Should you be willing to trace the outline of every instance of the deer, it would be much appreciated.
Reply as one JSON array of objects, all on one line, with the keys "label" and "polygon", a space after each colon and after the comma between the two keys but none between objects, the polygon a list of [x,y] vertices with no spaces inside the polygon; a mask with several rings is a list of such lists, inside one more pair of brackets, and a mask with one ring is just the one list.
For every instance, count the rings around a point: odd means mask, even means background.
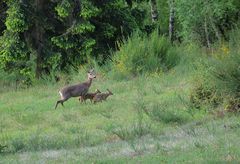
[{"label": "deer", "polygon": [[93,69],[92,68],[89,72],[88,70],[87,76],[88,74],[88,80],[82,83],[77,84],[69,86],[67,86],[63,88],[59,91],[59,93],[61,97],[61,99],[56,102],[55,108],[55,110],[60,102],[63,107],[65,106],[62,104],[70,98],[73,97],[77,97],[86,95],[92,83],[92,80],[97,77],[96,76]]},{"label": "deer", "polygon": [[102,102],[104,100],[105,102],[107,98],[111,95],[113,95],[113,93],[108,89],[106,90],[109,92],[105,93],[100,93],[95,95],[93,99],[94,104],[98,102]]},{"label": "deer", "polygon": [[88,93],[82,96],[80,96],[79,101],[83,102],[81,103],[86,102],[87,98],[88,100],[89,98],[92,103],[94,97],[99,93],[101,93],[101,91],[97,89],[96,90],[94,93]]}]

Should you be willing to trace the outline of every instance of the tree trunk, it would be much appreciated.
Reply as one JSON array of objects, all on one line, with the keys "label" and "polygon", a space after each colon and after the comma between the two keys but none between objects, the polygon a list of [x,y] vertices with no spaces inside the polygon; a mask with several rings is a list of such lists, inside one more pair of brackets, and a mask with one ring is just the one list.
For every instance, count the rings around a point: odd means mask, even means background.
[{"label": "tree trunk", "polygon": [[36,55],[36,64],[35,77],[39,79],[41,77],[42,73],[43,54],[43,28],[41,24],[39,19],[38,19],[41,14],[40,14],[42,11],[44,3],[44,0],[35,0],[35,12],[37,16],[35,19],[34,35]]},{"label": "tree trunk", "polygon": [[206,40],[207,46],[209,48],[210,48],[210,44],[209,35],[208,27],[207,18],[205,15],[204,27]]},{"label": "tree trunk", "polygon": [[157,4],[156,0],[150,0],[151,14],[152,21],[153,23],[157,21],[158,19],[158,17]]},{"label": "tree trunk", "polygon": [[3,32],[6,28],[5,24],[5,20],[7,15],[7,11],[6,13],[7,9],[7,4],[4,2],[0,2],[0,37],[3,33]]},{"label": "tree trunk", "polygon": [[170,0],[169,3],[170,14],[169,15],[169,38],[172,43],[173,43],[174,39],[174,23],[175,15],[174,4],[174,0]]},{"label": "tree trunk", "polygon": [[215,35],[217,38],[219,42],[221,42],[221,38],[222,38],[220,33],[219,32],[218,28],[217,28],[213,19],[214,18],[209,19],[212,20],[210,22],[213,29],[215,33]]}]

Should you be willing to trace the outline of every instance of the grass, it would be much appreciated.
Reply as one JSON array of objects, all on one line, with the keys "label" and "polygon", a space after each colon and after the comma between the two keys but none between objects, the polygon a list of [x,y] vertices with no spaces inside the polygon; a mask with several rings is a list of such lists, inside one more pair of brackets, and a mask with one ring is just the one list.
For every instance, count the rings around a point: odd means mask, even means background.
[{"label": "grass", "polygon": [[[1,90],[0,99],[0,163],[160,163],[223,163],[228,162],[239,163],[240,159],[239,138],[240,132],[239,115],[233,115],[227,116],[222,119],[209,114],[206,110],[201,110],[193,108],[190,104],[190,100],[189,96],[196,71],[185,61],[181,61],[183,62],[166,73],[158,75],[148,74],[125,80],[115,80],[103,74],[92,83],[91,91],[98,89],[105,91],[108,87],[114,94],[106,102],[95,104],[88,102],[82,105],[77,98],[71,98],[65,103],[65,107],[59,106],[57,110],[54,110],[55,103],[59,98],[58,89],[65,85],[63,80],[56,84],[50,83],[41,84],[25,89],[14,90],[9,88]],[[79,73],[73,77],[71,83],[76,83],[84,80],[84,73]]]},{"label": "grass", "polygon": [[124,141],[120,141],[104,143],[91,147],[87,147],[71,149],[50,150],[40,151],[31,151],[1,156],[3,163],[12,163],[16,162],[25,163],[31,163],[32,161],[36,161],[44,163],[54,163],[58,162],[63,163],[77,163],[81,162],[88,163],[147,163],[158,163],[160,162],[167,163],[224,163],[228,162],[235,163],[239,163],[239,150],[240,142],[237,140],[240,133],[239,128],[239,117],[232,116],[231,119],[227,118],[220,120],[212,120],[208,122],[194,122],[178,127],[170,127],[165,129],[163,133],[157,137],[152,137],[148,136],[142,137],[131,142]]},{"label": "grass", "polygon": [[[94,105],[89,102],[86,104],[82,104],[75,98],[70,99],[65,103],[65,107],[59,106],[58,110],[54,110],[54,106],[59,97],[57,91],[64,85],[61,83],[54,85],[40,85],[23,90],[13,91],[8,91],[1,93],[0,98],[0,132],[1,130],[0,139],[2,143],[8,145],[7,151],[14,153],[19,152],[68,148],[66,149],[77,148],[87,146],[92,146],[114,140],[121,140],[113,132],[122,127],[131,127],[139,122],[139,115],[141,112],[142,122],[150,122],[152,124],[168,124],[161,120],[153,121],[147,116],[141,108],[141,99],[149,109],[160,100],[165,101],[169,101],[167,97],[172,97],[178,89],[170,84],[164,84],[164,87],[158,84],[161,78],[150,78],[140,77],[127,81],[117,81],[106,79],[98,79],[94,81],[91,90],[99,89],[104,92],[109,87],[115,94],[106,102]],[[84,77],[77,76],[82,82]],[[77,77],[72,83],[78,82]],[[176,95],[173,99],[177,99]],[[142,87],[143,83],[146,86]],[[189,113],[185,112],[186,116]]]}]

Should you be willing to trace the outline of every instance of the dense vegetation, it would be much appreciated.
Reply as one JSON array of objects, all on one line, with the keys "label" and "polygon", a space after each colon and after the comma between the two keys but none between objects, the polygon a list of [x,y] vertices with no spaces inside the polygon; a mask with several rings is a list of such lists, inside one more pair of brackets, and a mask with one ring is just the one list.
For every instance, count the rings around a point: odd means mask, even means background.
[{"label": "dense vegetation", "polygon": [[[0,6],[0,163],[30,163],[34,161],[44,163],[77,163],[81,162],[98,163],[128,162],[137,163],[183,163],[240,162],[239,124],[240,92],[240,31],[239,27],[240,19],[240,0],[234,0],[200,0],[196,1],[188,0],[142,0],[138,1],[132,0],[72,0],[47,1],[41,0],[2,0]],[[98,89],[104,92],[108,87],[114,94],[108,101],[94,105],[89,102],[81,105],[75,98],[67,101],[64,108],[53,110],[55,104],[58,99],[58,89],[68,84],[78,83],[86,79],[86,70],[93,66],[97,74],[97,79],[93,81],[90,91]]]},{"label": "dense vegetation", "polygon": [[110,50],[114,51],[120,47],[116,42],[122,42],[123,38],[127,38],[134,31],[140,31],[141,35],[149,34],[156,28],[160,32],[155,35],[169,35],[171,41],[186,41],[190,42],[194,41],[209,48],[217,42],[227,41],[229,38],[228,31],[235,27],[239,19],[239,10],[240,4],[238,0],[232,0],[210,1],[206,2],[202,0],[196,2],[188,0],[177,1],[169,0],[168,2],[164,1],[151,1],[150,5],[145,1],[120,0],[108,1],[82,1],[76,0],[72,1],[68,0],[54,1],[35,0],[27,1],[3,0],[0,5],[1,16],[0,29],[0,42],[1,46],[0,57],[1,61],[0,66],[5,71],[14,73],[15,77],[21,80],[26,80],[30,83],[36,78],[40,78],[46,74],[56,74],[56,72],[67,71],[70,69],[78,69],[80,65],[88,63],[91,59],[95,59],[101,65],[112,58]]}]

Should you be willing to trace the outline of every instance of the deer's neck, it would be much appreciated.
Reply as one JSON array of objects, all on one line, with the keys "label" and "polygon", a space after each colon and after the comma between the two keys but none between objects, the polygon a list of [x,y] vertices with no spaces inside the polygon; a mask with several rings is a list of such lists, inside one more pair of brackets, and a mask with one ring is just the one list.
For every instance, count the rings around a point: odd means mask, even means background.
[{"label": "deer's neck", "polygon": [[92,82],[92,79],[88,79],[87,83],[88,87],[90,87]]}]

